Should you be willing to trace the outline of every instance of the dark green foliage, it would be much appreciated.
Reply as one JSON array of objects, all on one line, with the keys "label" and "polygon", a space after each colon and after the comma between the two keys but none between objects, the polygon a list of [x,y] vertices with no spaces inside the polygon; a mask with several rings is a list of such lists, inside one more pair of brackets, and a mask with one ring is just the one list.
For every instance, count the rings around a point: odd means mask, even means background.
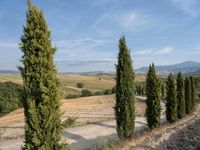
[{"label": "dark green foliage", "polygon": [[84,87],[84,83],[80,82],[78,83],[77,84],[78,89],[79,88],[83,88]]},{"label": "dark green foliage", "polygon": [[22,87],[21,85],[15,83],[9,82],[3,82],[5,83],[0,83],[0,114],[3,114],[8,113],[22,107],[21,99]]},{"label": "dark green foliage", "polygon": [[79,94],[67,94],[69,95],[65,96],[65,99],[71,99],[80,98],[82,96]]},{"label": "dark green foliage", "polygon": [[150,129],[160,126],[161,109],[160,98],[160,83],[156,75],[156,72],[154,64],[153,64],[149,66],[149,70],[147,74],[146,83],[146,97],[147,95],[146,106],[147,106],[146,111],[147,122]]},{"label": "dark green foliage", "polygon": [[191,75],[190,79],[191,85],[191,108],[192,110],[195,104],[195,94],[196,96],[195,91],[196,91],[195,87],[195,83],[193,78]]},{"label": "dark green foliage", "polygon": [[112,90],[112,94],[115,94],[116,92],[116,86],[115,86],[110,90]]},{"label": "dark green foliage", "polygon": [[130,138],[132,137],[135,124],[135,106],[134,87],[134,77],[132,65],[132,61],[130,56],[130,52],[126,45],[125,37],[122,37],[119,41],[119,46],[118,63],[116,66],[116,97],[115,114],[116,118],[117,130],[118,135],[121,139],[125,139]]},{"label": "dark green foliage", "polygon": [[63,127],[66,128],[73,127],[71,126],[75,125],[75,123],[78,118],[76,117],[70,117],[63,122]]},{"label": "dark green foliage", "polygon": [[166,85],[166,90],[167,88],[166,95],[166,117],[168,122],[172,123],[176,121],[177,117],[177,102],[176,85],[172,74],[170,72],[170,76],[169,74]]},{"label": "dark green foliage", "polygon": [[188,115],[191,111],[192,106],[191,95],[191,82],[189,78],[186,78],[185,81],[185,100],[186,108],[186,112]]},{"label": "dark green foliage", "polygon": [[112,89],[107,89],[104,91],[104,95],[111,95],[112,93]]},{"label": "dark green foliage", "polygon": [[135,82],[135,94],[140,95],[144,95],[145,93],[145,82]]},{"label": "dark green foliage", "polygon": [[66,145],[61,142],[61,135],[63,132],[63,127],[61,123],[61,112],[60,108],[61,104],[61,90],[59,82],[57,78],[57,73],[56,68],[54,62],[54,56],[56,49],[52,46],[50,36],[50,32],[44,17],[42,11],[28,1],[28,11],[26,15],[26,23],[24,29],[24,33],[21,38],[21,42],[20,47],[23,53],[22,62],[24,67],[19,67],[23,80],[23,96],[22,96],[25,118],[25,144],[23,149],[30,150],[60,150],[65,149]]},{"label": "dark green foliage", "polygon": [[161,92],[163,99],[165,96],[165,84],[163,82],[161,85]]},{"label": "dark green foliage", "polygon": [[93,92],[87,89],[85,89],[81,91],[83,93],[81,95],[82,97],[93,96]]},{"label": "dark green foliage", "polygon": [[185,115],[186,108],[185,104],[184,89],[184,80],[182,76],[182,75],[181,71],[179,74],[178,72],[177,79],[177,83],[176,81],[177,85],[177,105],[178,103],[177,110],[177,117],[180,119],[184,117]]},{"label": "dark green foliage", "polygon": [[99,96],[100,95],[104,95],[104,91],[97,91],[93,93],[95,94],[93,95]]},{"label": "dark green foliage", "polygon": [[195,76],[197,77],[193,77],[195,85],[195,100],[196,98],[195,102],[198,103],[200,102],[200,76]]}]

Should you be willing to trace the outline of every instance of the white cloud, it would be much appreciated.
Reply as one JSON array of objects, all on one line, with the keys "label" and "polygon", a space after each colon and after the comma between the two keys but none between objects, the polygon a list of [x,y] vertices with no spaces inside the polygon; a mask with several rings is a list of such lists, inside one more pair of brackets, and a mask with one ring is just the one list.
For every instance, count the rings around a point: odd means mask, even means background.
[{"label": "white cloud", "polygon": [[83,50],[89,48],[89,49],[99,46],[107,44],[112,40],[107,39],[103,40],[99,39],[95,39],[88,37],[86,38],[69,40],[57,41],[55,42],[57,47],[60,49],[63,49],[60,51],[64,52],[68,52],[68,50],[72,50],[73,48],[73,52],[74,51],[82,49]]},{"label": "white cloud", "polygon": [[153,50],[151,49],[147,49],[145,50],[140,50],[134,54],[138,55],[142,55],[151,54]]},{"label": "white cloud", "polygon": [[106,12],[98,18],[97,19],[93,25],[93,28],[95,28],[103,21],[108,17],[110,16],[110,15],[114,10],[115,8],[116,10],[116,6],[113,7]]},{"label": "white cloud", "polygon": [[7,48],[18,48],[18,44],[14,43],[1,42],[0,45],[0,49]]},{"label": "white cloud", "polygon": [[198,9],[197,5],[198,7],[198,0],[170,0],[175,4],[187,14],[192,15],[190,16],[195,16],[197,13]]},{"label": "white cloud", "polygon": [[172,52],[173,50],[173,48],[171,47],[166,47],[162,48],[159,50],[154,53],[156,54],[168,54]]},{"label": "white cloud", "polygon": [[113,58],[113,51],[115,51],[113,47],[111,46],[113,41],[112,39],[105,39],[87,38],[84,38],[80,39],[70,39],[63,41],[59,41],[55,42],[58,49],[55,59],[61,59],[65,60],[66,59],[77,60],[81,60],[102,59],[106,59]]},{"label": "white cloud", "polygon": [[135,53],[135,55],[146,55],[150,54],[155,55],[162,55],[171,53],[173,50],[173,48],[171,47],[163,47],[165,48],[157,49],[152,49],[140,50]]},{"label": "white cloud", "polygon": [[149,23],[149,19],[143,15],[143,14],[132,10],[132,11],[123,12],[119,12],[119,14],[115,14],[113,17],[116,22],[118,22],[118,24],[122,27],[126,29],[131,27],[132,29],[135,26],[139,26],[144,25]]}]

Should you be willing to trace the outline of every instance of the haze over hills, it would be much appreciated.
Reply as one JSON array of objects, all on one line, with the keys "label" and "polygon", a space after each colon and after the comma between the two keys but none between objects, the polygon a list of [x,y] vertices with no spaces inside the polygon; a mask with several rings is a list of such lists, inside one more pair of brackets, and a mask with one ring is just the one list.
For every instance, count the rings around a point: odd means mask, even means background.
[{"label": "haze over hills", "polygon": [[[173,73],[177,73],[181,71],[183,73],[189,75],[200,75],[200,62],[190,61],[186,61],[184,62],[172,65],[162,65],[158,66],[155,64],[156,65],[156,69],[158,73],[166,73],[166,74],[171,72]],[[102,70],[96,71],[90,70],[92,71],[75,72],[68,70],[69,71],[65,70],[67,71],[60,71],[59,72],[59,73],[76,74],[110,74],[115,74],[115,72],[111,71],[106,71]],[[1,70],[0,68],[0,73],[3,74],[16,74],[20,72],[16,70]],[[141,67],[141,68],[134,70],[138,73],[146,73],[148,71],[148,67]],[[66,66],[59,65],[58,68],[59,71],[61,67],[62,69]]]},{"label": "haze over hills", "polygon": [[[186,61],[184,62],[172,65],[166,65],[156,66],[156,69],[158,73],[170,73],[168,72],[176,73],[181,72],[185,74],[190,74],[192,75],[193,73],[197,74],[197,72],[199,76],[200,72],[200,62],[190,61]],[[142,67],[138,69],[137,68],[136,72],[145,73],[148,71],[148,67]]]}]

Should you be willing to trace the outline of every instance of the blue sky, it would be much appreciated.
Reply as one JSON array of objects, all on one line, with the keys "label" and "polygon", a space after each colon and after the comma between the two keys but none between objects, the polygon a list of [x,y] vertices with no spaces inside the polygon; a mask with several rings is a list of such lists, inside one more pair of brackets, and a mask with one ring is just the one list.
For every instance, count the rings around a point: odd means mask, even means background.
[{"label": "blue sky", "polygon": [[[118,52],[118,41],[121,36],[125,35],[127,40],[127,44],[130,49],[133,60],[134,68],[138,68],[144,66],[148,66],[152,61],[157,65],[173,64],[188,60],[199,61],[200,51],[200,0],[58,0],[32,0],[33,3],[40,7],[43,11],[49,26],[49,28],[52,32],[52,42],[57,48],[55,59],[58,65],[59,71],[67,72],[90,71],[102,70],[107,71],[114,71]],[[27,8],[25,0],[0,0],[0,69],[16,69],[16,65],[20,65],[20,59],[22,54],[18,46],[22,32],[22,27],[25,22],[25,13]]]}]

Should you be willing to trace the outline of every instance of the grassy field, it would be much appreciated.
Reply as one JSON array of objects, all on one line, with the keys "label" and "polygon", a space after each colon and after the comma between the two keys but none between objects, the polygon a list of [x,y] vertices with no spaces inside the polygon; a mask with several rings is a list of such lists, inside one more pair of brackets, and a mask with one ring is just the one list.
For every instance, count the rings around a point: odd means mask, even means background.
[{"label": "grassy field", "polygon": [[[77,86],[76,84],[80,82],[84,83],[85,87],[83,88],[88,89],[94,92],[95,91],[107,89],[111,89],[115,84],[115,79],[114,75],[92,75],[74,74],[59,74],[58,77],[61,83],[62,88],[64,93],[64,95],[73,94],[79,94],[81,93],[81,89],[77,88]],[[10,81],[15,83],[22,84],[22,79],[20,75],[18,74],[0,74],[0,82],[5,82]],[[143,74],[136,74],[135,79],[135,81],[144,81],[145,79],[145,75]]]},{"label": "grassy field", "polygon": [[[113,120],[114,118],[114,110],[113,108],[115,104],[115,100],[114,95],[107,95],[105,96],[98,96],[84,97],[75,99],[65,100],[61,101],[63,102],[61,108],[62,112],[64,113],[62,119],[65,119],[69,117],[78,117],[76,123],[81,124],[83,124],[93,122],[99,122],[109,120]],[[0,125],[6,125],[16,123],[22,123],[24,122],[24,118],[23,109],[19,109],[17,110],[12,112],[2,117],[0,117]],[[144,115],[146,106],[145,105],[145,101],[138,98],[136,100],[136,113],[139,117]]]}]

